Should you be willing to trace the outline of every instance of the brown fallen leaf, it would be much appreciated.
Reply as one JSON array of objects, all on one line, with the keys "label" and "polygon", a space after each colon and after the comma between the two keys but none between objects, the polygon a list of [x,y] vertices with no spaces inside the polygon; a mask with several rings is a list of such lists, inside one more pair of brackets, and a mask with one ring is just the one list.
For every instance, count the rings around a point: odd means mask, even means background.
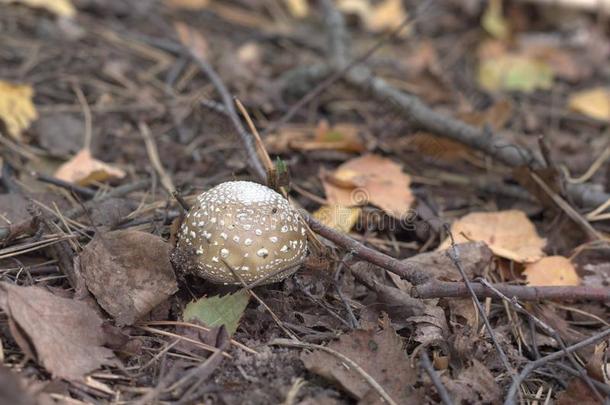
[{"label": "brown fallen leaf", "polygon": [[[389,319],[386,315],[382,321],[382,328],[378,332],[374,329],[366,330],[361,329],[355,330],[341,336],[338,341],[331,342],[328,347],[344,355],[352,360],[381,385],[396,402],[402,404],[418,404],[422,402],[413,387],[418,377],[418,371],[410,366],[410,362],[403,348],[401,339],[390,325]],[[336,357],[326,352],[320,351],[305,352],[300,356],[306,368],[310,371],[336,383],[349,394],[363,403],[370,404],[380,404],[384,403],[375,390],[356,372],[347,367]]]},{"label": "brown fallen leaf", "polygon": [[[395,218],[403,218],[407,216],[414,199],[410,189],[410,176],[402,172],[401,166],[391,160],[378,155],[369,154],[348,161],[337,168],[331,177],[323,176],[322,180],[328,201],[346,207],[370,204],[376,205]],[[344,187],[351,182],[355,187]],[[340,179],[340,183],[334,180]]]},{"label": "brown fallen leaf", "polygon": [[326,121],[321,120],[315,128],[304,126],[291,126],[284,128],[277,134],[271,134],[265,138],[264,143],[268,150],[273,153],[284,153],[295,150],[300,151],[325,150],[336,150],[351,153],[360,153],[364,151],[365,147],[359,135],[359,128],[354,125],[346,123],[340,123],[330,126]]},{"label": "brown fallen leaf", "polygon": [[413,323],[415,331],[412,338],[424,346],[435,345],[444,345],[449,335],[449,328],[444,310],[435,303],[439,300],[427,300],[423,310],[423,314],[410,317],[406,320]]},{"label": "brown fallen leaf", "polygon": [[23,351],[40,362],[43,367],[55,377],[70,380],[82,380],[86,374],[104,365],[117,365],[117,360],[111,350],[102,346],[105,342],[101,319],[97,313],[83,302],[56,296],[41,288],[35,287],[23,287],[1,282],[0,287],[0,306],[9,318],[11,333]]},{"label": "brown fallen leaf", "polygon": [[103,308],[114,317],[119,325],[132,324],[168,298],[177,290],[175,276],[169,260],[171,246],[159,237],[145,232],[126,230],[128,231],[113,231],[96,236],[92,242],[87,245],[80,255],[81,272],[88,288]]},{"label": "brown fallen leaf", "polygon": [[580,285],[580,278],[570,260],[561,256],[545,257],[536,262],[527,264],[523,273],[529,285],[534,286],[575,286]]},{"label": "brown fallen leaf", "polygon": [[120,179],[126,176],[125,171],[93,158],[90,149],[85,148],[80,151],[71,159],[59,167],[55,174],[58,179],[84,186],[89,185],[95,182],[102,182],[114,179]]},{"label": "brown fallen leaf", "polygon": [[451,379],[447,374],[443,374],[442,380],[455,403],[485,403],[490,404],[499,403],[501,396],[501,391],[492,374],[485,365],[473,358],[471,367],[463,369],[455,379]]},{"label": "brown fallen leaf", "polygon": [[587,384],[582,379],[575,377],[570,382],[564,391],[560,392],[555,403],[558,405],[571,405],[575,404],[584,405],[595,405],[600,404],[600,402],[595,394],[591,390]]},{"label": "brown fallen leaf", "polygon": [[[468,241],[483,241],[488,245],[495,255],[521,263],[537,261],[544,256],[543,248],[546,243],[545,239],[539,237],[533,224],[522,211],[513,210],[494,212],[480,212],[468,214],[452,224],[451,230],[456,243],[462,243]],[[448,237],[437,249],[446,249],[451,245],[451,241]]]},{"label": "brown fallen leaf", "polygon": [[0,119],[4,124],[9,136],[18,141],[22,141],[22,134],[38,116],[36,109],[32,101],[34,91],[30,85],[18,85],[0,80]]}]

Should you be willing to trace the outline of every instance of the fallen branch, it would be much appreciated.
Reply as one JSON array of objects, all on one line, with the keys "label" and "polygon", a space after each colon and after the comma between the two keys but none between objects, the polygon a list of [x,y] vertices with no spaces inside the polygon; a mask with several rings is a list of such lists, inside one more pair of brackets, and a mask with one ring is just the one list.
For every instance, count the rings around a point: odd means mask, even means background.
[{"label": "fallen branch", "polygon": [[[572,301],[587,300],[601,302],[610,302],[610,289],[606,288],[597,288],[581,286],[544,286],[538,287],[504,284],[493,284],[493,287],[508,297],[526,301],[553,300]],[[431,298],[451,298],[466,297],[470,296],[468,289],[463,283],[436,281],[432,281],[413,288],[413,296],[426,299]],[[502,298],[494,292],[490,290],[485,286],[479,283],[471,283],[473,290],[477,297],[482,298]]]}]

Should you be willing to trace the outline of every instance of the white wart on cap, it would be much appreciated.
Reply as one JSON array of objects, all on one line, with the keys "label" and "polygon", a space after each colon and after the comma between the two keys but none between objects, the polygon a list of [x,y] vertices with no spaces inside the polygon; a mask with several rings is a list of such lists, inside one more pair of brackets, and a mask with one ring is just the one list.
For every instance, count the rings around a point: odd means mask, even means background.
[{"label": "white wart on cap", "polygon": [[268,187],[248,181],[232,181],[223,183],[198,196],[195,204],[185,217],[179,233],[178,248],[192,252],[194,266],[192,273],[213,282],[228,284],[241,284],[234,275],[232,269],[248,284],[255,282],[269,274],[280,272],[262,283],[266,284],[280,281],[295,272],[306,256],[307,248],[306,230],[298,213],[283,196]]}]

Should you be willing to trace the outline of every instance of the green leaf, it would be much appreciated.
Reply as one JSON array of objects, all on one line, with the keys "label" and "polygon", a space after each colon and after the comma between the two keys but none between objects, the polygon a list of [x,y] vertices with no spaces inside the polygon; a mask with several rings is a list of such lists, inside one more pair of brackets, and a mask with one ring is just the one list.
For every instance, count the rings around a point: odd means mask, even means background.
[{"label": "green leaf", "polygon": [[280,175],[287,172],[287,170],[288,170],[285,162],[279,157],[278,158],[277,156],[275,165],[278,175]]},{"label": "green leaf", "polygon": [[249,301],[250,294],[247,291],[242,289],[234,293],[221,296],[204,297],[188,304],[183,313],[183,320],[187,322],[194,320],[198,321],[208,327],[216,327],[224,324],[229,335],[233,335],[237,329],[241,318]]}]

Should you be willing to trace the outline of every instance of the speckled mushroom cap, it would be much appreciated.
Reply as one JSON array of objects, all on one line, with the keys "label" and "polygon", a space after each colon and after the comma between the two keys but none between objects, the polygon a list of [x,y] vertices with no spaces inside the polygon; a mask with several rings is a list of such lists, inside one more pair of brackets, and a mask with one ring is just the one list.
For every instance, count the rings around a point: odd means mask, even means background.
[{"label": "speckled mushroom cap", "polygon": [[277,275],[265,280],[262,284],[277,282],[294,273],[305,258],[307,247],[306,231],[297,211],[280,194],[265,186],[247,181],[232,181],[222,183],[197,197],[197,201],[185,217],[179,233],[178,248],[190,250],[194,256],[194,265],[193,273],[213,282],[229,284],[240,284],[226,264],[227,264],[249,284],[255,282],[269,274],[284,270]]}]

